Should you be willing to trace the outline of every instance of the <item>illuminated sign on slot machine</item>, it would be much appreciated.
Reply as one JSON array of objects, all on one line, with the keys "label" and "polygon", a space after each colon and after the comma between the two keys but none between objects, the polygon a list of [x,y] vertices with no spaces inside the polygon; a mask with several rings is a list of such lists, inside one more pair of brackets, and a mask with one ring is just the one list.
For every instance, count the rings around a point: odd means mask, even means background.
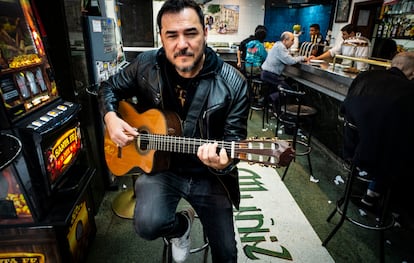
[{"label": "illuminated sign on slot machine", "polygon": [[4,262],[23,263],[29,263],[27,262],[34,263],[45,263],[45,257],[43,254],[39,253],[19,252],[15,252],[13,253],[0,253],[0,262]]},{"label": "illuminated sign on slot machine", "polygon": [[66,171],[76,158],[82,147],[81,141],[81,137],[80,126],[75,127],[70,129],[61,135],[50,148],[47,149],[45,153],[45,159],[47,163],[47,171],[49,175],[50,181],[53,184],[59,177],[62,174]]}]

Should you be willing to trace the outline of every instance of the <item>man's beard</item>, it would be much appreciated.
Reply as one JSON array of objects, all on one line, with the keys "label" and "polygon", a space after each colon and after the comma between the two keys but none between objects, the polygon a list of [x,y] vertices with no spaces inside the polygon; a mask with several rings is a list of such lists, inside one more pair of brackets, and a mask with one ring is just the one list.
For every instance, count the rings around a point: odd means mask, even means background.
[{"label": "man's beard", "polygon": [[[204,53],[204,48],[202,53],[200,53],[199,57],[197,57],[192,65],[184,67],[180,67],[176,65],[175,66],[176,70],[179,72],[190,72],[199,66],[202,61],[202,60]],[[174,57],[181,55],[192,56],[195,54],[193,53],[185,51],[187,50],[183,50],[178,53],[174,54]]]}]

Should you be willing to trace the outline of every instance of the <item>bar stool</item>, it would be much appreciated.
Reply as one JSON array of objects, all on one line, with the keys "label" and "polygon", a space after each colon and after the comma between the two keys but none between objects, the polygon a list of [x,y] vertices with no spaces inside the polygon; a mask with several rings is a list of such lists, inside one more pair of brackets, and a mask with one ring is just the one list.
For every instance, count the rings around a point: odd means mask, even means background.
[{"label": "bar stool", "polygon": [[251,119],[253,111],[262,111],[262,128],[264,131],[265,127],[265,120],[267,124],[268,123],[269,115],[269,105],[267,88],[265,84],[260,78],[261,77],[255,77],[250,79],[249,84],[250,82],[250,112],[249,119]]},{"label": "bar stool", "polygon": [[385,238],[384,234],[385,230],[392,228],[395,222],[395,218],[389,209],[389,204],[391,192],[390,187],[380,199],[379,207],[372,212],[352,203],[359,203],[364,194],[358,193],[355,189],[355,183],[359,182],[365,185],[364,191],[366,191],[367,183],[372,181],[360,175],[360,170],[352,163],[348,171],[348,176],[344,194],[337,202],[335,208],[328,217],[326,221],[330,222],[333,217],[337,212],[340,216],[340,219],[333,229],[323,242],[321,246],[326,246],[331,239],[337,232],[344,222],[346,220],[359,227],[370,230],[375,230],[380,232],[380,238],[379,242],[380,250],[380,262],[385,262]]},{"label": "bar stool", "polygon": [[120,192],[114,199],[112,203],[112,209],[114,213],[118,216],[122,218],[128,219],[132,219],[134,214],[134,210],[136,202],[136,198],[134,188],[135,182],[138,177],[141,174],[137,173],[132,173],[134,174],[128,174],[131,176],[132,180],[132,186],[130,189]]},{"label": "bar stool", "polygon": [[[310,156],[312,149],[311,144],[311,140],[313,124],[313,120],[317,112],[316,108],[303,104],[303,99],[306,94],[304,91],[299,90],[299,85],[295,82],[292,86],[296,90],[284,88],[280,85],[278,87],[281,105],[280,113],[277,115],[276,124],[275,137],[278,137],[278,130],[283,124],[286,135],[291,135],[292,139],[287,139],[287,141],[291,142],[292,147],[295,151],[295,160],[297,156],[307,156],[310,176],[311,181],[318,182],[319,180],[314,178]],[[284,171],[282,177],[282,181],[283,181],[291,164],[289,162]],[[300,135],[300,139],[298,139],[298,135]]]},{"label": "bar stool", "polygon": [[[193,254],[203,251],[204,251],[203,260],[204,263],[207,263],[208,259],[209,242],[203,228],[203,238],[202,243],[200,246],[196,247],[190,249],[190,255]],[[163,257],[162,262],[165,263],[171,263],[173,262],[172,255],[172,246],[171,241],[164,237],[163,240],[164,244],[163,251]],[[196,214],[194,218],[195,219],[199,219],[198,215]],[[194,224],[195,220],[193,223]]]}]

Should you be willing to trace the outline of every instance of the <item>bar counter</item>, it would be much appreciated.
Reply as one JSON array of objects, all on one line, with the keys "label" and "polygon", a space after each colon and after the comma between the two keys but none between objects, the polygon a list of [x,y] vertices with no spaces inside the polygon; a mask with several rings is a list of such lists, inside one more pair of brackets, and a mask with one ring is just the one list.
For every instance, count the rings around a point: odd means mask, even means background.
[{"label": "bar counter", "polygon": [[356,74],[348,73],[344,72],[339,66],[334,72],[332,69],[332,65],[328,66],[328,63],[324,64],[324,66],[320,65],[313,65],[306,63],[298,63],[298,64],[287,66],[286,67],[283,73],[284,76],[289,77],[304,85],[338,100],[342,102],[347,93],[349,87]]}]

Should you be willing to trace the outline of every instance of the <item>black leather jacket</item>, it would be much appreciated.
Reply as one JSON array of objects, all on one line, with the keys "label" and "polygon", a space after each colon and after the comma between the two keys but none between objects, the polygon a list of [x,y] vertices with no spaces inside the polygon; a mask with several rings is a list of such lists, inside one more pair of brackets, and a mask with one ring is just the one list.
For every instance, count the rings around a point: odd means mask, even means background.
[{"label": "black leather jacket", "polygon": [[[207,47],[205,52],[206,58],[202,70],[193,82],[197,90],[194,96],[192,104],[198,105],[189,109],[187,116],[196,114],[198,118],[193,122],[187,120],[183,122],[183,136],[188,137],[200,136],[205,139],[213,139],[229,141],[237,141],[247,138],[247,120],[249,105],[247,81],[237,69],[219,59],[214,51]],[[169,63],[166,59],[163,48],[141,53],[130,65],[101,84],[99,91],[99,99],[100,111],[103,117],[108,111],[116,111],[120,100],[136,97],[138,110],[144,111],[151,108],[157,108],[165,110],[171,110],[171,101],[167,100],[165,94],[175,89],[169,85],[169,78],[172,74],[167,70]],[[213,173],[218,175],[223,184],[226,188],[230,198],[235,206],[239,206],[240,196],[237,167],[224,172],[209,170]],[[205,90],[207,94],[202,94],[201,90]],[[195,99],[199,103],[194,103]]]}]

